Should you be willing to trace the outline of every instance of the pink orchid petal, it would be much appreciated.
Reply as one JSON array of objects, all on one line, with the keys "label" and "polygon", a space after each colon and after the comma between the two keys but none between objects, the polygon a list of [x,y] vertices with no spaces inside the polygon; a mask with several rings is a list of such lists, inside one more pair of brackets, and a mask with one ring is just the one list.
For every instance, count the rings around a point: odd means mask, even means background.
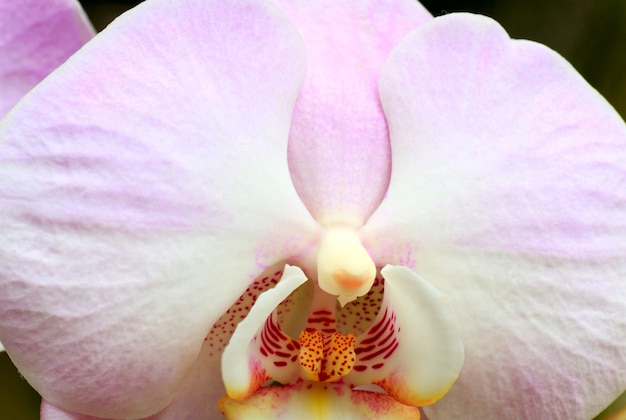
[{"label": "pink orchid petal", "polygon": [[278,0],[274,1],[296,26],[306,45],[308,65],[307,79],[297,103],[289,139],[289,166],[296,190],[313,216],[324,224],[340,221],[360,225],[378,206],[387,189],[391,164],[388,133],[378,94],[378,81],[381,69],[389,53],[405,34],[420,24],[431,19],[430,14],[417,2],[411,0],[373,1],[340,1]]},{"label": "pink orchid petal", "polygon": [[491,19],[465,14],[451,14],[417,28],[392,54],[381,76],[381,96],[390,127],[393,155],[393,171],[388,196],[363,229],[364,240],[376,262],[408,265],[445,294],[460,315],[467,358],[459,380],[441,401],[425,410],[430,418],[507,418],[550,418],[589,419],[626,388],[626,286],[626,126],[612,108],[557,53],[530,41],[511,41],[505,31]]},{"label": "pink orchid petal", "polygon": [[44,3],[40,0],[0,0],[0,119],[24,95],[86,42],[93,37],[94,31],[77,0],[48,0]]},{"label": "pink orchid petal", "polygon": [[278,11],[255,1],[164,0],[144,3],[120,18],[31,93],[0,125],[0,235],[6,243],[0,254],[0,338],[24,377],[51,403],[66,410],[103,417],[139,417],[151,415],[169,405],[193,368],[205,337],[212,326],[263,269],[277,261],[303,256],[315,239],[317,227],[296,194],[289,177],[286,152],[291,112],[305,73],[304,50],[294,29]]}]

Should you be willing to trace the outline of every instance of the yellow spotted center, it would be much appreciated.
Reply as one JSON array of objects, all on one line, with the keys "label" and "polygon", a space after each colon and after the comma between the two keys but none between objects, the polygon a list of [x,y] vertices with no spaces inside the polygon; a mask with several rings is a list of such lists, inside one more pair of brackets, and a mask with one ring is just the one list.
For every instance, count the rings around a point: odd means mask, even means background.
[{"label": "yellow spotted center", "polygon": [[299,340],[300,348],[299,361],[304,373],[305,378],[309,380],[323,382],[331,382],[336,381],[351,371],[356,361],[356,355],[354,349],[356,337],[354,333],[343,335],[336,331],[331,334],[323,334],[318,330],[311,328],[307,328],[300,333]]}]

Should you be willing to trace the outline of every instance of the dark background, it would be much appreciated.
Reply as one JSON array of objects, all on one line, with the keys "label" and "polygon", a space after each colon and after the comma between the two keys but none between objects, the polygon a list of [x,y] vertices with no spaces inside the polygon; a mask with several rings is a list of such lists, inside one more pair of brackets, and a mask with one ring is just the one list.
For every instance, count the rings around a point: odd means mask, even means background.
[{"label": "dark background", "polygon": [[[516,2],[509,0],[459,0],[439,1],[421,1],[435,16],[455,11],[468,11],[493,17],[508,31],[512,38],[530,39],[547,45],[565,57],[619,112],[626,120],[626,0],[527,0]],[[0,420],[20,420],[39,419],[39,397],[19,375],[5,352],[0,357]],[[125,10],[139,3],[138,1],[122,1],[82,0],[82,4],[97,30],[101,30],[113,19]]]}]

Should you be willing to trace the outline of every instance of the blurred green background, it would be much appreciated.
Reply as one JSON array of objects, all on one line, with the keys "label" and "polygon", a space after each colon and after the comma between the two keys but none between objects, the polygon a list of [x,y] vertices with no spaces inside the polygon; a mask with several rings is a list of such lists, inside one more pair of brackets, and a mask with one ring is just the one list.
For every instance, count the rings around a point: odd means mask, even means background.
[{"label": "blurred green background", "polygon": [[[517,2],[509,0],[472,0],[440,1],[433,0],[422,2],[435,16],[455,11],[469,11],[490,16],[499,21],[512,37],[534,40],[547,45],[562,54],[618,111],[626,120],[626,0],[570,0],[566,1],[528,0]],[[0,420],[20,420],[39,419],[39,397],[20,376],[5,352],[0,357]],[[82,4],[97,30],[103,29],[108,23],[125,10],[136,5],[138,1],[112,1],[82,0]],[[622,397],[619,403],[598,418],[611,419],[617,407],[626,405],[626,397]],[[626,420],[626,414],[621,414],[618,419]]]}]

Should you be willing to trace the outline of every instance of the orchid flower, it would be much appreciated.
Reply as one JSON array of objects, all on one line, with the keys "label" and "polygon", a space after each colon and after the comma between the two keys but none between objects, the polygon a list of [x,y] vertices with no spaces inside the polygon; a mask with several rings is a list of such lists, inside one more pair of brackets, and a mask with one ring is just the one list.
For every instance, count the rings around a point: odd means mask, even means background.
[{"label": "orchid flower", "polygon": [[[77,1],[73,0],[48,0],[45,4],[39,0],[1,0],[0,5],[0,119],[14,106],[17,101],[93,36],[94,31]],[[0,342],[0,352],[4,348]]]},{"label": "orchid flower", "polygon": [[626,125],[612,108],[560,55],[537,43],[512,39],[490,18],[464,13],[432,18],[421,5],[410,0],[365,1],[333,0],[148,0],[117,19],[29,94],[0,124],[0,339],[23,376],[41,393],[43,419],[130,418],[220,418],[220,410],[229,418],[419,418],[419,405],[430,418],[590,418],[626,389]]}]

